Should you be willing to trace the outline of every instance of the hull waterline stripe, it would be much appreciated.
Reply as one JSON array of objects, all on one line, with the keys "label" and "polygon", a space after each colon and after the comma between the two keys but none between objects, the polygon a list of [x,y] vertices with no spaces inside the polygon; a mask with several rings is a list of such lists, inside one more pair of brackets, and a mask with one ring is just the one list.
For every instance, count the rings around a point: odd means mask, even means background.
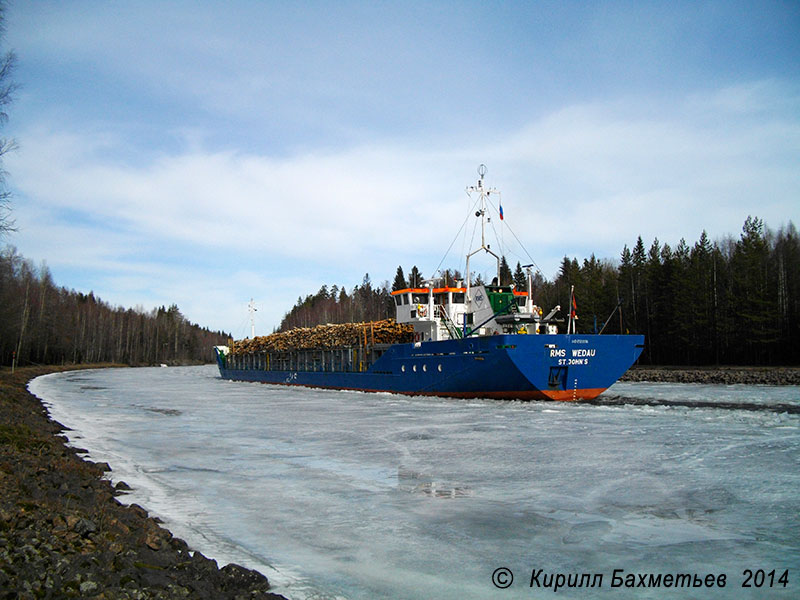
[{"label": "hull waterline stripe", "polygon": [[534,390],[512,391],[448,392],[426,391],[421,390],[415,391],[399,391],[382,389],[362,388],[339,386],[328,386],[303,383],[283,382],[271,382],[256,380],[235,379],[223,376],[223,379],[253,383],[261,383],[267,385],[277,385],[291,387],[302,387],[314,389],[321,389],[345,391],[354,391],[370,393],[389,393],[410,396],[423,396],[468,399],[527,400],[549,400],[565,402],[587,400],[593,400],[608,388],[592,388],[572,390],[548,391]]}]

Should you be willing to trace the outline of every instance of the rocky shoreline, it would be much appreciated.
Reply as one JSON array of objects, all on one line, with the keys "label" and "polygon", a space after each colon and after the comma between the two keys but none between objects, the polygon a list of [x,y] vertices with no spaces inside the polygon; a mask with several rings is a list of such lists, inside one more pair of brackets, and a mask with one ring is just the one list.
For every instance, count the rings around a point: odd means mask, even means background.
[{"label": "rocky shoreline", "polygon": [[106,600],[141,600],[183,598],[217,600],[279,600],[285,597],[270,593],[268,579],[258,572],[233,564],[219,568],[216,562],[189,548],[183,540],[175,537],[138,505],[123,506],[117,499],[126,487],[123,482],[114,486],[103,476],[110,466],[80,458],[81,451],[67,446],[63,426],[51,419],[39,400],[27,392],[26,383],[39,375],[77,367],[31,367],[19,369],[13,374],[6,368],[0,370],[0,548],[0,599],[79,598]]},{"label": "rocky shoreline", "polygon": [[629,370],[620,380],[628,382],[659,382],[709,384],[720,384],[729,385],[736,384],[759,385],[800,385],[800,367],[697,367],[693,368],[683,367],[652,367],[636,366]]}]

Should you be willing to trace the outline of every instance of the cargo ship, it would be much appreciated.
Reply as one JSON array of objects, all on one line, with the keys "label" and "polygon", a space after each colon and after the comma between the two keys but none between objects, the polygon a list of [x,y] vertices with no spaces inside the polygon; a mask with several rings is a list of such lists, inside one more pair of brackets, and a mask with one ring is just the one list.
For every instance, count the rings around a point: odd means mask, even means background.
[{"label": "cargo ship", "polygon": [[[397,318],[390,326],[379,325],[377,338],[375,322],[323,327],[347,327],[347,335],[307,342],[308,335],[289,336],[290,344],[277,345],[267,336],[215,347],[220,376],[224,379],[332,389],[462,398],[576,401],[594,399],[614,383],[636,362],[645,344],[643,335],[577,334],[573,296],[566,319],[557,305],[546,314],[533,302],[531,265],[527,265],[527,289],[516,289],[514,285],[499,285],[501,259],[486,243],[485,233],[490,207],[503,219],[501,202],[496,208],[490,199],[498,190],[484,186],[485,166],[479,166],[477,184],[466,188],[469,195],[476,198],[473,210],[481,225],[481,246],[467,254],[465,279],[449,286],[433,279],[422,286],[393,291]],[[471,280],[470,259],[481,253],[492,257],[497,262],[497,277],[489,285]]]}]

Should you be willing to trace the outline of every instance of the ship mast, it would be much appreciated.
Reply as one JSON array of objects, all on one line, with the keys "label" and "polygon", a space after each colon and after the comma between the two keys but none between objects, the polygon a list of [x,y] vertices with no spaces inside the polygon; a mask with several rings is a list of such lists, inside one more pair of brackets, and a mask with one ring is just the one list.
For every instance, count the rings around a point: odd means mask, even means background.
[{"label": "ship mast", "polygon": [[492,251],[485,241],[485,226],[487,219],[487,198],[492,194],[499,195],[499,191],[494,188],[488,188],[484,187],[484,177],[487,170],[485,164],[481,164],[478,168],[479,178],[475,186],[468,186],[467,191],[468,195],[476,191],[479,195],[480,206],[474,215],[481,218],[481,246],[468,254],[466,257],[466,290],[468,299],[471,285],[471,276],[469,264],[471,256],[483,251],[495,257],[497,264],[497,271],[498,283],[500,275],[500,257]]}]

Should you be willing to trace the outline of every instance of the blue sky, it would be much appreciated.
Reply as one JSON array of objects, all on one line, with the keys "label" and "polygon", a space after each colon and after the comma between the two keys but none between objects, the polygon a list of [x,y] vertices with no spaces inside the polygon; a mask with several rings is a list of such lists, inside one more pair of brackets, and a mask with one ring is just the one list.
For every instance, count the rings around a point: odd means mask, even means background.
[{"label": "blue sky", "polygon": [[5,240],[36,263],[46,262],[57,284],[95,294],[112,304],[146,309],[176,303],[189,320],[242,337],[248,333],[246,303],[256,299],[258,333],[269,333],[299,296],[316,292],[322,284],[354,287],[368,272],[374,284],[393,279],[397,266],[418,266],[427,277],[439,266],[463,266],[462,240],[444,257],[469,211],[465,187],[474,183],[478,164],[488,165],[487,183],[501,190],[505,219],[497,228],[511,263],[528,261],[505,226],[509,225],[547,278],[554,277],[562,256],[618,259],[624,243],[696,241],[704,228],[712,239],[738,234],[747,215],[759,216],[773,229],[800,218],[800,3],[792,2],[227,2],[8,2],[4,45],[16,51],[18,92],[2,134],[15,138],[20,148],[4,159],[19,231]]}]

